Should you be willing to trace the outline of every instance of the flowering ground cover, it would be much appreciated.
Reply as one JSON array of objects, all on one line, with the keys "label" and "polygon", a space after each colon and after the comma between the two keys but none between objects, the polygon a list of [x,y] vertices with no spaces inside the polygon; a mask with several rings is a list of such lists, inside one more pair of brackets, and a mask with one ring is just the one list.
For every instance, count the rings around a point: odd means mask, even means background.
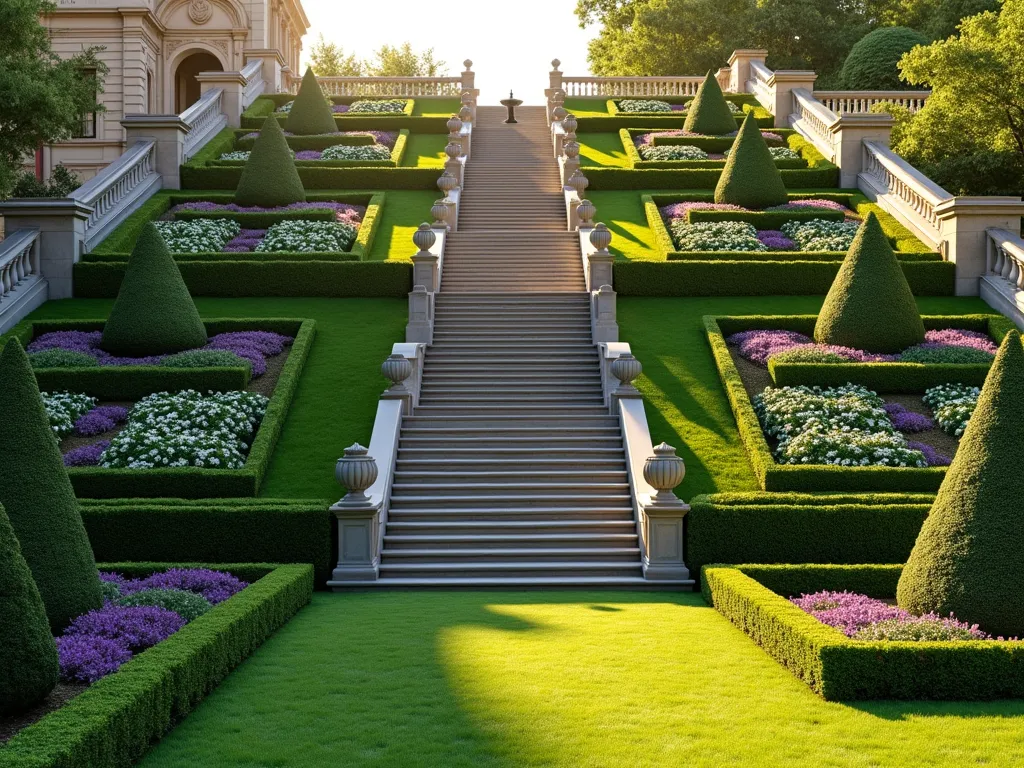
[{"label": "flowering ground cover", "polygon": [[[243,229],[236,220],[211,218],[187,220],[158,221],[154,223],[173,254],[264,252],[346,252],[351,250],[358,234],[361,218],[357,220],[351,208],[343,210],[347,218],[339,211],[337,220],[332,222],[292,219],[273,224],[266,229]],[[283,205],[276,210],[304,210]],[[208,208],[189,210],[217,210]]]},{"label": "flowering ground cover", "polygon": [[[400,114],[404,112],[408,103],[407,99],[361,99],[348,104],[332,104],[332,110],[335,114],[348,115],[391,114]],[[289,113],[295,101],[289,101],[276,109],[281,113]]]},{"label": "flowering ground cover", "polygon": [[[339,131],[332,133],[315,135],[310,138],[317,138],[317,136],[332,137],[345,137],[358,136],[362,137],[367,136],[373,139],[373,143],[379,145],[383,146],[389,149],[393,149],[398,137],[398,131],[392,131],[362,130],[364,131]],[[259,135],[259,131],[254,131],[240,136],[244,140],[255,140]],[[295,136],[294,132],[282,131],[286,137]]]},{"label": "flowering ground cover", "polygon": [[[336,144],[321,151],[311,150],[301,150],[292,152],[294,159],[302,161],[331,160],[371,160],[378,161],[391,159],[391,149],[382,145],[356,145]],[[247,150],[236,150],[220,154],[220,160],[247,161],[251,153]]]},{"label": "flowering ground cover", "polygon": [[[686,114],[689,109],[689,101],[685,103],[670,103],[666,101],[657,99],[621,99],[614,102],[618,110],[624,114],[651,113],[675,113]],[[730,112],[737,115],[742,114],[741,108],[732,101],[725,100]]]}]

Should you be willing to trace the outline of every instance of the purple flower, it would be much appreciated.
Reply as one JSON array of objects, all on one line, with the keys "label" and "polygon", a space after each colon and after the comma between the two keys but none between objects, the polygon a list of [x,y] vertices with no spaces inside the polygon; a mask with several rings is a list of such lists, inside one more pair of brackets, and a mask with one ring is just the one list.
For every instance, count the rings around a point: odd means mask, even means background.
[{"label": "purple flower", "polygon": [[202,596],[215,605],[226,600],[249,585],[229,573],[205,569],[171,569],[165,572],[156,573],[129,586],[128,593],[148,589],[174,589],[192,592]]},{"label": "purple flower", "polygon": [[951,463],[951,458],[940,453],[930,445],[920,442],[907,440],[907,447],[912,450],[917,450],[923,453],[928,466],[949,466]]},{"label": "purple flower", "polygon": [[115,671],[123,664],[132,658],[132,652],[120,642],[103,637],[87,635],[70,635],[56,638],[61,678],[64,682],[91,683]]},{"label": "purple flower", "polygon": [[662,206],[659,210],[663,218],[667,223],[671,224],[671,220],[685,218],[689,210],[737,211],[744,211],[745,209],[739,206],[731,204],[708,202],[685,201]]},{"label": "purple flower", "polygon": [[109,605],[101,609],[91,611],[75,619],[65,631],[64,636],[88,636],[105,638],[119,643],[131,651],[136,653],[153,646],[172,635],[186,624],[185,620],[175,612],[156,606],[127,606]]},{"label": "purple flower", "polygon": [[928,416],[909,410],[900,403],[885,403],[884,408],[890,417],[894,428],[902,433],[916,433],[930,430],[935,428],[934,421]]},{"label": "purple flower", "polygon": [[940,329],[925,331],[925,343],[941,344],[955,346],[970,347],[994,354],[998,351],[998,346],[987,334],[968,330],[956,329]]},{"label": "purple flower", "polygon": [[773,354],[791,349],[795,347],[813,343],[810,338],[802,334],[785,330],[751,330],[737,333],[730,336],[726,339],[727,344],[737,347],[739,353],[743,358],[760,365],[767,365],[768,358]]},{"label": "purple flower", "polygon": [[82,436],[92,436],[102,434],[113,429],[117,424],[127,420],[128,409],[120,406],[98,406],[77,419],[75,423],[75,434]]},{"label": "purple flower", "polygon": [[765,210],[774,211],[780,211],[803,210],[810,208],[817,208],[843,212],[848,214],[849,210],[845,205],[838,202],[824,199],[807,198],[807,199],[792,200],[785,204],[770,207]]},{"label": "purple flower", "polygon": [[336,105],[332,105],[332,112],[336,114],[340,114],[347,113],[350,109],[350,105]]},{"label": "purple flower", "polygon": [[684,104],[671,104],[671,111],[675,111],[679,112],[682,111],[686,111],[688,105]]},{"label": "purple flower", "polygon": [[222,252],[253,252],[266,235],[266,230],[254,229],[242,229],[239,234],[222,247]]},{"label": "purple flower", "polygon": [[[366,207],[347,203],[328,201],[298,202],[287,205],[266,208],[258,206],[240,206],[234,203],[216,203],[207,201],[184,202],[171,208],[169,213],[173,214],[182,211],[191,211],[214,212],[220,211],[236,213],[258,213],[277,212],[289,210],[334,210],[337,220],[355,225],[360,224],[366,211]],[[254,230],[244,230],[250,232]]]},{"label": "purple flower", "polygon": [[110,440],[104,440],[96,443],[72,449],[63,455],[63,462],[66,467],[91,466],[98,466],[100,457],[110,444]]},{"label": "purple flower", "polygon": [[823,623],[836,628],[851,637],[862,627],[878,622],[894,619],[911,619],[912,615],[898,607],[890,605],[880,600],[855,593],[822,591],[811,594],[805,594],[798,598],[791,598],[791,602]]},{"label": "purple flower", "polygon": [[295,152],[295,160],[321,160],[322,151],[311,150],[300,150]]},{"label": "purple flower", "polygon": [[94,354],[99,345],[102,338],[102,331],[57,331],[42,334],[31,342],[27,348],[26,352],[35,352],[53,348],[64,349],[82,352],[88,354]]},{"label": "purple flower", "polygon": [[793,250],[796,248],[796,244],[782,232],[777,230],[764,230],[757,232],[757,239],[768,247],[769,250],[781,250],[779,251]]}]

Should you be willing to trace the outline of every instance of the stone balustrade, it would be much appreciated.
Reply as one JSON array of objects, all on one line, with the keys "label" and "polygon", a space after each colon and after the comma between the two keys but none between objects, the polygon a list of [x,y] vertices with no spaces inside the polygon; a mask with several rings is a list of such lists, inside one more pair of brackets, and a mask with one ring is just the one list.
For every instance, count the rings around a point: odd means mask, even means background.
[{"label": "stone balustrade", "polygon": [[[695,95],[700,85],[704,80],[704,76],[627,77],[563,76],[560,80],[559,86],[568,97],[650,98],[655,97],[682,97]],[[719,82],[725,90],[729,88],[728,69],[720,70]]]},{"label": "stone balustrade", "polygon": [[835,160],[835,149],[833,145],[831,128],[840,117],[816,100],[809,90],[802,88],[796,88],[791,91],[792,101],[792,111],[790,115],[790,125],[802,135],[813,143],[829,162]]},{"label": "stone balustrade", "polygon": [[27,228],[10,232],[0,244],[0,333],[6,332],[29,313],[47,300],[47,285],[42,276],[39,229]]},{"label": "stone balustrade", "polygon": [[931,90],[904,91],[848,90],[846,91],[814,91],[814,98],[824,104],[826,108],[837,114],[851,114],[870,113],[874,106],[881,103],[887,103],[902,107],[916,113],[922,108],[931,94]]},{"label": "stone balustrade", "polygon": [[986,249],[985,272],[981,279],[980,295],[986,302],[1013,320],[1019,328],[1024,328],[1024,240],[1019,235],[1007,230],[993,228],[986,230]]},{"label": "stone balustrade", "polygon": [[[475,74],[472,70],[472,61],[468,59],[463,62],[465,69],[460,76],[452,77],[421,76],[415,77],[367,77],[325,76],[317,77],[317,81],[327,95],[342,97],[379,97],[429,98],[460,97],[467,91],[471,96],[474,109],[478,92],[475,86]],[[297,89],[299,80],[293,82],[292,93]]]},{"label": "stone balustrade", "polygon": [[180,118],[188,127],[184,138],[183,155],[184,163],[189,160],[211,139],[230,123],[224,112],[223,102],[224,92],[223,88],[216,87],[206,91],[196,103],[181,113]]},{"label": "stone balustrade", "polygon": [[240,72],[245,81],[241,106],[243,110],[247,108],[258,98],[265,92],[267,84],[263,77],[263,64],[262,60],[256,59],[247,64]]}]

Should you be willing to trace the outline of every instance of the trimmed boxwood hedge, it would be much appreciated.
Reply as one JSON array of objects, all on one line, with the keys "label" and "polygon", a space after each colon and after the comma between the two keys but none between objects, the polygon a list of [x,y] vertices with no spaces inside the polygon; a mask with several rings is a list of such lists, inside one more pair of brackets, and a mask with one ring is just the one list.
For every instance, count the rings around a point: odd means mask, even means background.
[{"label": "trimmed boxwood hedge", "polygon": [[[19,732],[0,748],[0,761],[11,768],[61,767],[119,768],[136,763],[150,746],[190,712],[225,677],[311,599],[314,573],[310,565],[217,564],[203,566],[226,570],[246,579],[261,578],[239,593],[221,603],[161,643],[135,656],[115,673],[101,679],[68,703]],[[193,563],[110,564],[100,566],[139,575],[173,567],[189,567]]]},{"label": "trimmed boxwood hedge", "polygon": [[[298,168],[395,168],[401,165],[407,146],[410,134],[409,129],[402,129],[399,133],[389,159],[385,160],[293,160],[294,165]],[[224,160],[219,157],[208,161],[207,166],[218,167],[244,168],[248,160]]]},{"label": "trimmed boxwood hedge", "polygon": [[[614,267],[614,289],[622,296],[752,296],[775,295],[823,295],[828,291],[838,271],[841,261],[741,261],[693,260],[660,262],[617,262]],[[956,266],[949,262],[901,262],[902,268],[915,295],[953,296]]]},{"label": "trimmed boxwood hedge", "polygon": [[776,463],[738,371],[733,361],[717,316],[704,316],[704,323],[707,336],[738,430],[752,468],[762,490],[774,491],[830,492],[869,491],[922,491],[931,492],[937,490],[945,474],[945,467],[910,467],[811,465],[786,465]]},{"label": "trimmed boxwood hedge", "polygon": [[[700,136],[696,137],[678,136],[657,136],[652,138],[653,146],[691,145],[699,147],[707,152],[720,154],[731,148],[736,137],[730,136]],[[770,143],[769,146],[787,146],[789,137],[797,135],[793,129],[773,128],[767,129],[783,137],[783,143]],[[625,129],[628,133],[631,145],[638,134],[651,132],[651,129]]]},{"label": "trimmed boxwood hedge", "polygon": [[[447,133],[447,117],[417,116],[411,114],[415,107],[415,101],[410,99],[404,114],[375,114],[352,116],[339,114],[335,115],[335,122],[339,131],[362,130],[398,130],[406,127],[416,133],[431,133],[436,134]],[[275,113],[276,108],[295,98],[290,94],[264,94],[242,113],[240,126],[248,132],[259,129],[266,118],[271,115],[282,121],[287,118],[287,113]],[[376,97],[331,97],[334,104],[350,103],[361,98],[377,98]]]},{"label": "trimmed boxwood hedge", "polygon": [[[179,261],[179,268],[192,296],[234,297],[265,296],[351,298],[368,297],[404,298],[412,289],[412,264],[402,262],[292,261],[228,260],[223,258],[213,261]],[[124,263],[83,262],[74,265],[74,293],[77,298],[111,298],[115,296],[124,272]]]},{"label": "trimmed boxwood hedge", "polygon": [[170,562],[182,560],[205,562],[220,560],[247,562],[309,563],[314,567],[315,584],[321,588],[329,578],[336,559],[336,519],[329,509],[332,500],[222,499],[192,500],[168,498],[164,499],[82,499],[80,510],[93,551],[100,561],[153,561]]},{"label": "trimmed boxwood hedge", "polygon": [[[849,383],[859,384],[879,392],[892,393],[919,393],[930,387],[945,383],[963,383],[978,387],[984,383],[990,364],[852,363],[835,364],[817,363],[779,362],[770,359],[768,369],[776,386],[808,385],[833,386]],[[812,336],[817,315],[722,316],[714,319],[723,337],[743,330],[762,329],[786,329]],[[925,330],[956,328],[986,333],[999,343],[1013,327],[1013,322],[1001,315],[978,315],[922,316]]]},{"label": "trimmed boxwood hedge", "polygon": [[[279,322],[290,322],[295,338],[262,421],[254,438],[244,467],[236,470],[181,467],[141,470],[94,467],[73,467],[67,470],[77,497],[94,498],[153,497],[182,498],[255,497],[258,493],[285,420],[316,332],[316,321],[307,318],[295,330],[296,320]],[[271,329],[275,320],[247,320],[254,326]]]},{"label": "trimmed boxwood hedge", "polygon": [[[600,103],[608,111],[608,115],[577,116],[579,123],[578,132],[611,132],[626,128],[684,128],[687,116],[681,112],[663,113],[622,113],[613,102],[621,99],[610,100],[597,98],[593,100]],[[762,106],[752,94],[728,94],[726,98],[740,106],[745,112],[736,116],[738,128],[748,108],[753,111],[759,126],[770,130],[774,125],[774,118],[769,111]],[[690,101],[694,97],[655,97],[669,103],[681,104]],[[577,103],[583,99],[572,99]]]},{"label": "trimmed boxwood hedge", "polygon": [[776,566],[706,566],[703,573],[705,599],[773,657],[827,701],[890,699],[982,700],[1024,697],[1024,642],[974,641],[940,642],[869,642],[850,639],[838,630],[824,624],[788,601],[787,596],[826,589],[855,591],[881,598],[892,598],[903,566],[865,565],[804,565]]},{"label": "trimmed boxwood hedge", "polygon": [[725,493],[697,496],[690,501],[690,510],[686,517],[685,558],[691,572],[698,572],[705,565],[716,563],[905,563],[935,497],[928,494],[863,494],[823,495],[757,492],[753,493]]},{"label": "trimmed boxwood hedge", "polygon": [[[357,168],[328,168],[299,166],[299,175],[307,192],[314,190],[341,189],[401,189],[405,190],[436,189],[436,183],[441,172],[439,168],[417,167],[385,168],[361,167]],[[241,167],[201,166],[181,165],[181,186],[190,190],[218,190],[231,189],[237,186],[242,171]]]},{"label": "trimmed boxwood hedge", "polygon": [[[620,130],[619,134],[629,166],[634,169],[657,168],[680,169],[724,169],[727,159],[713,160],[644,160],[634,142],[632,135],[643,132],[624,128]],[[779,159],[774,160],[776,167],[782,169],[804,169],[808,167],[808,162],[802,158],[789,160]],[[699,137],[705,139],[706,144],[716,145],[720,142],[725,144],[724,148],[714,152],[720,153],[732,147],[733,139],[726,140],[715,137]],[[709,152],[712,152],[694,141],[677,141],[670,144],[660,144],[655,141],[655,146],[680,145],[686,145],[697,146]]]},{"label": "trimmed boxwood hedge", "polygon": [[[369,135],[361,136],[330,134],[307,136],[285,136],[289,146],[293,151],[302,151],[306,150],[321,151],[331,146],[340,145],[361,146],[375,144],[374,138]],[[232,129],[235,137],[233,147],[237,150],[251,150],[256,138],[243,138],[254,131],[245,129]]]}]

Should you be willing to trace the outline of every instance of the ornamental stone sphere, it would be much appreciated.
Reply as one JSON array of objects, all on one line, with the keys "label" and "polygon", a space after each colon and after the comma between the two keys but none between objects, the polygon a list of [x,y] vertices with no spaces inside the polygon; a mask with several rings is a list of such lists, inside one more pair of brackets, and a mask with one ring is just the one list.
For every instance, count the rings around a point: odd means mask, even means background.
[{"label": "ornamental stone sphere", "polygon": [[578,122],[576,116],[568,112],[561,122],[566,133],[575,133],[578,126]]},{"label": "ornamental stone sphere", "polygon": [[436,236],[429,223],[421,223],[416,231],[413,235],[413,242],[420,251],[429,251],[436,241]]},{"label": "ornamental stone sphere", "polygon": [[589,181],[578,168],[576,169],[570,177],[568,181],[568,186],[572,188],[581,199],[583,197],[585,191],[589,185]]},{"label": "ornamental stone sphere", "polygon": [[457,115],[453,114],[446,124],[450,134],[459,134],[463,126],[462,120]]},{"label": "ornamental stone sphere", "polygon": [[551,61],[551,65],[553,70],[557,71],[561,63],[562,62],[558,59],[556,58]]},{"label": "ornamental stone sphere", "polygon": [[473,64],[472,60],[468,59],[466,59],[463,63],[466,70],[470,70]]},{"label": "ornamental stone sphere", "polygon": [[563,146],[563,152],[567,158],[572,159],[578,158],[580,150],[580,147],[578,143],[574,141],[567,141]]},{"label": "ornamental stone sphere", "polygon": [[616,358],[612,363],[610,367],[611,372],[620,382],[624,386],[628,386],[643,372],[642,364],[631,353],[626,353]]},{"label": "ornamental stone sphere", "polygon": [[464,124],[470,122],[472,117],[472,111],[468,105],[463,105],[460,110],[458,115],[460,119]]},{"label": "ornamental stone sphere", "polygon": [[603,222],[598,222],[594,227],[589,236],[590,243],[599,251],[606,251],[611,241],[612,237],[611,233]]},{"label": "ornamental stone sphere", "polygon": [[338,459],[336,466],[336,480],[349,491],[344,500],[353,501],[366,501],[364,491],[376,481],[379,473],[376,461],[368,455],[368,449],[357,443],[345,449],[343,457]]},{"label": "ornamental stone sphere", "polygon": [[444,151],[450,160],[456,160],[461,154],[461,146],[457,143],[453,142],[449,142],[445,147]]},{"label": "ornamental stone sphere", "polygon": [[685,461],[676,455],[676,449],[663,442],[654,448],[654,455],[646,459],[643,471],[644,478],[657,492],[656,499],[670,499],[674,501],[676,497],[672,491],[682,482],[685,476]]},{"label": "ornamental stone sphere", "polygon": [[552,109],[552,118],[556,121],[560,121],[567,115],[567,111],[559,104]]}]

